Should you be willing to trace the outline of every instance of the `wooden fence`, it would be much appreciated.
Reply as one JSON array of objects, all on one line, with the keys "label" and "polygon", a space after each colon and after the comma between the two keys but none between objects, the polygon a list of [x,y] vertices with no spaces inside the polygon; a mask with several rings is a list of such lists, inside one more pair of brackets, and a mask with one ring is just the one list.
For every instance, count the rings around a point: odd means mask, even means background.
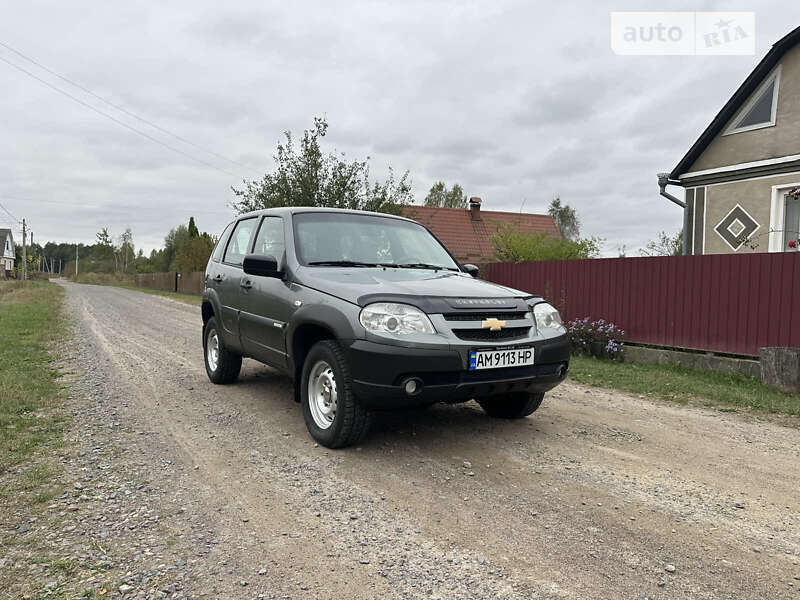
[{"label": "wooden fence", "polygon": [[140,287],[165,291],[193,294],[202,294],[204,286],[204,272],[195,272],[180,273],[172,272],[135,274],[134,281],[136,286]]},{"label": "wooden fence", "polygon": [[481,278],[532,293],[541,294],[558,307],[566,320],[587,317],[611,321],[626,330],[628,341],[653,345],[752,356],[758,355],[760,348],[770,346],[800,346],[800,254],[792,253],[655,257],[489,264],[482,267]]}]

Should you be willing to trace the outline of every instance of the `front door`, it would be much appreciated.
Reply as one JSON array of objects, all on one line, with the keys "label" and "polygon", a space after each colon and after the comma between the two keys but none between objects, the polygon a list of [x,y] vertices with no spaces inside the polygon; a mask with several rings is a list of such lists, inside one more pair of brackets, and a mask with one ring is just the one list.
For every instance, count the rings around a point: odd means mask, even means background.
[{"label": "front door", "polygon": [[[242,300],[239,321],[241,342],[245,354],[280,368],[286,368],[286,344],[285,339],[286,325],[291,315],[296,309],[294,305],[295,296],[288,281],[273,277],[256,276],[244,274],[241,288]],[[278,261],[279,269],[285,269],[284,220],[280,217],[265,216],[262,221],[255,239],[253,254],[273,256]]]}]

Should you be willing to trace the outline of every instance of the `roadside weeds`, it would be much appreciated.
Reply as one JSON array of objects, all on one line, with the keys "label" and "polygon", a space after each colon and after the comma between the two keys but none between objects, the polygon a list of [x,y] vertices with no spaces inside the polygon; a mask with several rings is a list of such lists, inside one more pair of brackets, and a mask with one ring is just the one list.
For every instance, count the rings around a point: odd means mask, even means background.
[{"label": "roadside weeds", "polygon": [[791,417],[800,417],[800,396],[779,391],[766,386],[756,379],[742,375],[698,370],[676,365],[660,365],[607,361],[594,358],[574,355],[571,359],[569,376],[572,381],[601,388],[612,389],[678,403],[705,406],[727,412],[748,411],[762,415],[787,415]]},{"label": "roadside weeds", "polygon": [[82,284],[99,285],[114,287],[160,296],[168,298],[191,305],[200,306],[202,302],[202,297],[198,295],[180,293],[139,287],[134,284],[131,276],[116,276],[109,274],[86,273],[88,274],[79,274],[77,278],[73,277],[68,277],[69,281]]}]

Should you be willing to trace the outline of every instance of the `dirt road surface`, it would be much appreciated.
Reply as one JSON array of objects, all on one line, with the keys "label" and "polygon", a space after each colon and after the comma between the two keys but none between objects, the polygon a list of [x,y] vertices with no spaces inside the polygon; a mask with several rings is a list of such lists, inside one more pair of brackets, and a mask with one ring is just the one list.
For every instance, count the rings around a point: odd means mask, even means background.
[{"label": "dirt road surface", "polygon": [[119,571],[122,593],[129,597],[308,598],[800,598],[800,430],[733,414],[657,403],[624,394],[600,391],[568,383],[550,394],[537,414],[517,422],[491,420],[473,403],[381,415],[361,447],[334,452],[315,445],[307,433],[289,379],[247,359],[238,384],[213,386],[203,370],[200,309],[168,299],[116,288],[65,283],[68,311],[75,319],[73,402],[78,402],[78,439],[104,456],[84,464],[75,476],[96,482],[120,460],[143,480],[108,477],[104,492],[117,479],[135,497],[147,526],[130,530],[113,524],[123,514],[88,501],[75,508],[84,537],[101,536],[120,558],[109,567]]}]

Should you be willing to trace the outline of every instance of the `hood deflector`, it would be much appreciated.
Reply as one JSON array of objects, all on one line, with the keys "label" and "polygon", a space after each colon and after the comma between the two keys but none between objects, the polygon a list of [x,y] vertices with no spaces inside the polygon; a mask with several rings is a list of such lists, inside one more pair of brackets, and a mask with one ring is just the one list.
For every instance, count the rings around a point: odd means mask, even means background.
[{"label": "hood deflector", "polygon": [[407,304],[414,306],[429,314],[438,314],[462,311],[468,312],[478,310],[483,312],[516,310],[527,311],[528,306],[524,298],[520,297],[498,298],[456,298],[438,297],[398,294],[368,294],[358,298],[358,304],[362,306],[376,302],[391,302]]}]

